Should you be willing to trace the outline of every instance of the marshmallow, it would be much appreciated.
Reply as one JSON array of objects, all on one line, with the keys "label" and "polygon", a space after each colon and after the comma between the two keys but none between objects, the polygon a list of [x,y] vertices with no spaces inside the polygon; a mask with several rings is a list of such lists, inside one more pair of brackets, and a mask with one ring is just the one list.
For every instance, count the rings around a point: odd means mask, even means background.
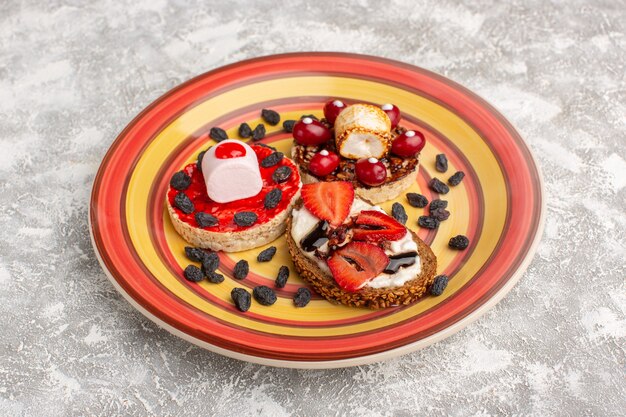
[{"label": "marshmallow", "polygon": [[202,159],[202,170],[208,195],[213,201],[220,203],[226,203],[251,197],[256,195],[261,191],[263,183],[256,154],[249,145],[237,140],[229,140],[223,141],[207,150]]},{"label": "marshmallow", "polygon": [[369,104],[354,104],[344,109],[338,116],[334,124],[335,130],[336,146],[340,154],[346,158],[355,159],[374,157],[379,158],[383,157],[388,151],[391,143],[391,137],[390,133],[391,123],[389,118],[385,112],[380,108]]}]

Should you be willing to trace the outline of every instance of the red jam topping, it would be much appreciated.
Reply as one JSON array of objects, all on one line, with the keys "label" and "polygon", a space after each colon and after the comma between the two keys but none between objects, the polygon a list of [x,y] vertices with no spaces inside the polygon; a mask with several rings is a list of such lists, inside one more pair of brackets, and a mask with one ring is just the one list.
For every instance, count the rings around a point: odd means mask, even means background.
[{"label": "red jam topping", "polygon": [[228,159],[241,157],[245,156],[246,152],[245,148],[241,144],[233,142],[229,142],[218,145],[215,151],[215,157],[218,159]]},{"label": "red jam topping", "polygon": [[[224,232],[241,231],[270,221],[287,207],[293,197],[299,191],[300,178],[297,167],[287,158],[282,158],[280,162],[274,166],[265,169],[259,162],[272,153],[271,149],[259,146],[251,145],[256,154],[263,183],[262,191],[255,196],[227,203],[216,203],[208,197],[204,180],[202,173],[198,170],[195,162],[186,166],[183,171],[192,178],[191,184],[184,192],[194,203],[195,211],[190,214],[185,214],[174,206],[174,198],[179,191],[170,187],[167,196],[169,202],[176,212],[181,220],[194,227],[199,227],[195,219],[195,213],[200,212],[205,212],[218,218],[219,222],[216,226],[205,227],[205,231]],[[259,217],[253,226],[247,227],[238,226],[233,220],[234,214],[243,211],[252,211]],[[273,209],[265,209],[264,204],[264,197],[274,188],[282,189],[282,198],[279,204]],[[288,180],[280,184],[273,181],[272,176],[275,170],[282,166],[288,166],[293,171]],[[229,144],[225,143],[216,149],[216,154],[220,147]]]}]

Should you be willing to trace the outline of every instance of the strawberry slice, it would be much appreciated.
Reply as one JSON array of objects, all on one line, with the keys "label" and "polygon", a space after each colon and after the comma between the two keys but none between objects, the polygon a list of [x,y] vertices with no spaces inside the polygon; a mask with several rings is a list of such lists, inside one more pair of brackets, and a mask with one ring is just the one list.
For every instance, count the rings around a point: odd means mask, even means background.
[{"label": "strawberry slice", "polygon": [[366,283],[380,274],[389,263],[389,259],[383,250],[379,247],[370,243],[352,241],[334,252],[327,262],[334,279],[341,288],[349,292],[355,292],[362,288]]},{"label": "strawberry slice", "polygon": [[383,241],[394,241],[402,238],[406,233],[406,228],[400,223],[393,218],[382,212],[371,210],[367,210],[359,213],[355,221],[353,240],[365,241],[373,243],[377,243]]},{"label": "strawberry slice", "polygon": [[339,226],[346,218],[349,214],[354,197],[354,190],[351,183],[342,181],[337,181],[333,182],[322,182],[306,184],[302,187],[301,194],[305,208],[318,218],[329,221],[334,226]]}]

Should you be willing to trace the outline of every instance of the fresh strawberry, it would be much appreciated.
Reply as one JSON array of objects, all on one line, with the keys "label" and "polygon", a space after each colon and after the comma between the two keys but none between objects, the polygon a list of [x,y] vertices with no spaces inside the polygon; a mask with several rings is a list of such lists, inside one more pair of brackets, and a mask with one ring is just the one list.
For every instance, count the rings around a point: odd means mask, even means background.
[{"label": "fresh strawberry", "polygon": [[355,222],[353,240],[365,241],[373,243],[377,243],[383,241],[394,241],[400,239],[406,234],[406,230],[404,226],[393,218],[382,212],[371,210],[359,212]]},{"label": "fresh strawberry", "polygon": [[334,252],[327,262],[329,268],[337,284],[343,289],[349,292],[356,292],[361,288],[369,281],[381,273],[388,264],[389,259],[383,250],[379,247],[375,245],[363,242],[357,242],[353,241]]},{"label": "fresh strawberry", "polygon": [[349,214],[354,197],[354,190],[352,184],[348,182],[338,181],[333,182],[321,182],[309,184],[305,184],[302,188],[301,194],[305,208],[318,218],[329,221],[334,226],[339,226]]}]

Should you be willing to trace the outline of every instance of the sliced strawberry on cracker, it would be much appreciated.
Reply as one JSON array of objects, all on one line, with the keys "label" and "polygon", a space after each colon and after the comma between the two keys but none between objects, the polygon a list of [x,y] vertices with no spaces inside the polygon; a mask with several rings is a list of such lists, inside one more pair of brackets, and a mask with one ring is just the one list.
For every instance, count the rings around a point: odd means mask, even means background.
[{"label": "sliced strawberry on cracker", "polygon": [[355,240],[376,243],[383,241],[394,241],[402,238],[406,233],[406,228],[400,223],[390,216],[379,211],[371,210],[367,210],[359,213],[355,222],[353,238]]},{"label": "sliced strawberry on cracker", "polygon": [[351,292],[356,292],[361,288],[369,281],[374,278],[382,272],[389,262],[389,259],[383,250],[379,247],[369,243],[353,241],[334,252],[327,262],[329,268],[335,280],[340,287],[346,291]]},{"label": "sliced strawberry on cracker", "polygon": [[342,181],[336,181],[334,182],[321,182],[303,185],[301,194],[305,208],[318,218],[329,221],[334,226],[338,226],[345,220],[349,213],[354,199],[354,190],[351,183]]}]

